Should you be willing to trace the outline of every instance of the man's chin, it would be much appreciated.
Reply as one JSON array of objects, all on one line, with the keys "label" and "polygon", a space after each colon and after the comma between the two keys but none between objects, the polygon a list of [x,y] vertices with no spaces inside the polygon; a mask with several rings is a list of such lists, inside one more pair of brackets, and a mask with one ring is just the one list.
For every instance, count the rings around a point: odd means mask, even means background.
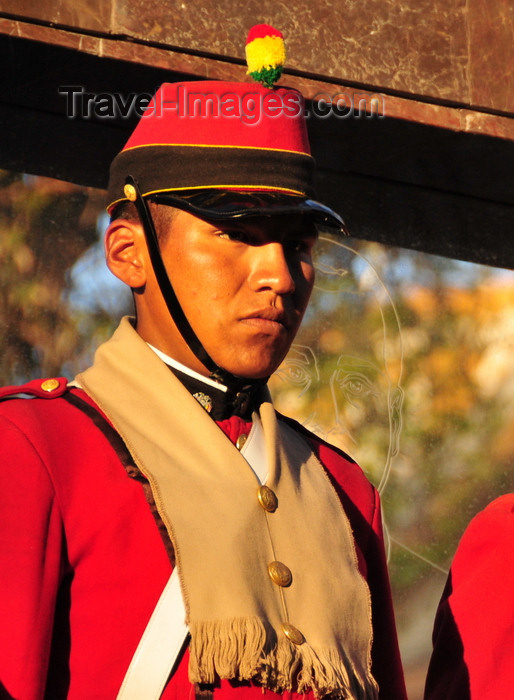
[{"label": "man's chin", "polygon": [[276,368],[274,366],[269,369],[250,369],[246,367],[241,368],[237,367],[233,369],[229,369],[228,371],[235,376],[254,381],[263,380],[267,380],[274,372]]},{"label": "man's chin", "polygon": [[[274,338],[271,343],[269,338],[264,342],[259,338],[254,338],[249,341],[245,338],[245,343],[232,342],[232,347],[227,339],[227,346],[222,348],[206,348],[214,362],[221,368],[235,376],[247,378],[253,380],[266,379],[272,375],[282,362],[290,347],[290,343],[281,338],[279,343]],[[223,352],[228,346],[232,350],[229,352]]]},{"label": "man's chin", "polygon": [[222,365],[225,370],[236,376],[252,380],[267,380],[276,370],[282,361],[282,357],[278,360],[272,360],[263,362],[261,357],[254,362],[239,362],[229,363],[225,366]]}]

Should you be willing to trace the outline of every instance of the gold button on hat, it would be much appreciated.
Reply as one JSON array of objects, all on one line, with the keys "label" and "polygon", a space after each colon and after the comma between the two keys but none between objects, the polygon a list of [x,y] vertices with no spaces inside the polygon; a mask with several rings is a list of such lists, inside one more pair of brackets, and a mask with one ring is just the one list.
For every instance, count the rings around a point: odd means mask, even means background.
[{"label": "gold button on hat", "polygon": [[270,577],[275,584],[282,587],[286,587],[290,585],[292,581],[292,574],[290,570],[286,565],[281,562],[277,561],[272,561],[268,566],[268,572]]},{"label": "gold button on hat", "polygon": [[289,623],[282,623],[282,629],[285,635],[292,643],[296,645],[300,645],[304,643],[305,639],[302,633],[295,627]]},{"label": "gold button on hat", "polygon": [[125,184],[124,189],[124,194],[126,198],[130,201],[136,201],[137,197],[135,188],[133,185],[129,184]]},{"label": "gold button on hat", "polygon": [[248,436],[247,434],[243,434],[239,435],[236,441],[236,446],[238,450],[241,450],[245,443],[246,443]]},{"label": "gold button on hat", "polygon": [[263,509],[269,512],[274,512],[278,505],[278,500],[276,495],[273,490],[263,484],[258,490],[258,500]]},{"label": "gold button on hat", "polygon": [[41,388],[42,390],[47,392],[51,392],[59,388],[60,384],[58,380],[56,379],[46,379],[48,380],[44,380],[41,384]]}]

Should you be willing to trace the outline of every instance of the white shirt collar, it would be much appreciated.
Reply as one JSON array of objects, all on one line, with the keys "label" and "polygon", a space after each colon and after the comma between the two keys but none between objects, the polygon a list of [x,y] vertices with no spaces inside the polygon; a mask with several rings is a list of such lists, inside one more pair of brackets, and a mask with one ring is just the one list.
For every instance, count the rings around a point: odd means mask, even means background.
[{"label": "white shirt collar", "polygon": [[172,358],[147,342],[148,347],[155,352],[160,359],[166,364],[180,371],[181,372],[198,380],[221,391],[226,392],[228,387],[200,374]]}]

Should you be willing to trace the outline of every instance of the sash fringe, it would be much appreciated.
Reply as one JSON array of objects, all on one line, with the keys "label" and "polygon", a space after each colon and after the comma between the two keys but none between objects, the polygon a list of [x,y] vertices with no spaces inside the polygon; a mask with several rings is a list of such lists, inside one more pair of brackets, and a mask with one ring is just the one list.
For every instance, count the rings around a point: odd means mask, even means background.
[{"label": "sash fringe", "polygon": [[[189,675],[191,682],[211,684],[218,678],[252,681],[275,692],[294,691],[301,694],[312,690],[316,698],[332,698],[336,700],[376,700],[378,696],[378,687],[371,674],[363,675],[336,649],[314,649],[307,643],[296,646],[284,638],[277,640],[272,629],[267,632],[263,623],[259,618],[242,618],[226,621],[193,622],[190,628],[191,634]],[[267,639],[269,646],[270,636],[276,640],[272,649],[266,649]]]}]

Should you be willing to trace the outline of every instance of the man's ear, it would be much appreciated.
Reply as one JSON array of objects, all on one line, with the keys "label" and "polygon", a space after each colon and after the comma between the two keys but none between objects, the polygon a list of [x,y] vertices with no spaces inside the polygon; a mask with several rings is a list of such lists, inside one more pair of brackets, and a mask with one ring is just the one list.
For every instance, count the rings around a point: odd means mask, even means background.
[{"label": "man's ear", "polygon": [[145,263],[146,257],[146,247],[143,230],[139,223],[123,219],[115,219],[109,226],[106,231],[104,245],[107,264],[111,272],[123,282],[133,289],[142,288],[146,284],[147,276]]}]

